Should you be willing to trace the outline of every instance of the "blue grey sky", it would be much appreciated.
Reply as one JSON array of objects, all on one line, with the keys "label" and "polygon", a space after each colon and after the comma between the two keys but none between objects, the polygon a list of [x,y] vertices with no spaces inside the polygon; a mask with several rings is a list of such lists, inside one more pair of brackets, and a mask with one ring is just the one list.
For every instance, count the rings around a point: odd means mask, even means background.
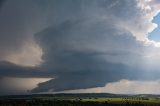
[{"label": "blue grey sky", "polygon": [[160,40],[160,26],[159,28],[160,22],[160,14],[158,14],[158,15],[154,17],[153,22],[157,24],[159,26],[157,28],[152,31],[149,35],[149,39],[159,42]]}]

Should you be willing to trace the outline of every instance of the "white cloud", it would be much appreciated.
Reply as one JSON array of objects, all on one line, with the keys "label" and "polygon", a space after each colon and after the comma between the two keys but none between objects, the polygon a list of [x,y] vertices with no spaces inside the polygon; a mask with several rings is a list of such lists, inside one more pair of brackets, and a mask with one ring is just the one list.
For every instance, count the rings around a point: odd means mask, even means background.
[{"label": "white cloud", "polygon": [[160,80],[152,81],[133,81],[124,79],[116,82],[106,84],[106,86],[104,87],[100,87],[88,89],[74,90],[69,91],[65,91],[65,93],[84,93],[88,92],[93,93],[110,93],[125,94],[160,94],[160,90],[159,92],[160,86]]},{"label": "white cloud", "polygon": [[[134,3],[133,2],[131,3],[128,2],[128,6],[132,6],[133,9],[127,9],[131,7],[126,7],[125,15],[126,14],[127,14],[127,11],[130,11],[130,14],[128,14],[128,19],[127,19],[123,17],[114,17],[116,22],[118,26],[119,27],[123,28],[132,33],[132,35],[136,37],[136,39],[144,42],[144,44],[151,45],[155,45],[153,46],[159,47],[159,43],[154,41],[149,40],[148,38],[148,34],[154,30],[156,27],[157,29],[157,24],[152,22],[153,18],[160,12],[160,3],[155,0],[136,0],[136,4],[133,8]],[[122,13],[121,15],[123,15]]]}]

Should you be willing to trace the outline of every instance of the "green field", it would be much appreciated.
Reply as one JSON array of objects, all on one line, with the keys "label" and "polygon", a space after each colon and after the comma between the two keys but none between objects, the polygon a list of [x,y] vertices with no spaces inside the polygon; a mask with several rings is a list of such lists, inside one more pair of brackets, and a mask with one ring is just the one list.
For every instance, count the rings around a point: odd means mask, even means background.
[{"label": "green field", "polygon": [[158,97],[152,97],[148,96],[144,97],[139,96],[135,96],[117,97],[96,97],[95,94],[92,98],[92,95],[69,95],[71,96],[65,95],[59,95],[61,96],[53,95],[55,96],[51,95],[47,96],[39,95],[41,96],[28,96],[12,97],[0,98],[0,106],[160,106],[160,98]]},{"label": "green field", "polygon": [[87,101],[92,102],[104,102],[118,104],[134,103],[147,104],[160,104],[160,99],[158,98],[84,98],[86,99],[81,99],[82,102],[89,102]]}]

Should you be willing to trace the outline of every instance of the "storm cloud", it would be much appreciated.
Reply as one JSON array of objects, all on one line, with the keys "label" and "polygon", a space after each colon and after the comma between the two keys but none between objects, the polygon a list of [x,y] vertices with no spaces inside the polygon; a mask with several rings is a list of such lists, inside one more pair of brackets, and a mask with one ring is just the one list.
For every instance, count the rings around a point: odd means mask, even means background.
[{"label": "storm cloud", "polygon": [[160,71],[158,70],[160,58],[157,58],[160,52],[158,48],[159,43],[148,39],[148,33],[152,31],[156,26],[156,24],[152,22],[153,17],[158,14],[159,8],[158,9],[159,3],[155,0],[150,1],[142,0],[141,1],[135,0],[57,0],[34,0],[36,1],[28,0],[29,1],[21,0],[17,0],[13,1],[6,1],[1,5],[0,20],[2,29],[0,29],[0,50],[0,77],[11,77],[34,78],[36,77],[41,78],[53,78],[51,80],[41,83],[30,92],[42,92],[55,91],[53,92],[68,90],[101,87],[105,86],[107,83],[119,81],[123,79],[132,80],[158,80]]},{"label": "storm cloud", "polygon": [[[49,90],[55,91],[59,91],[75,89],[90,88],[102,86],[109,82],[113,82],[117,81],[121,79],[138,79],[143,80],[150,79],[157,79],[158,77],[156,74],[160,72],[155,72],[154,78],[152,76],[148,76],[151,72],[144,71],[146,69],[140,66],[145,65],[142,63],[145,59],[145,52],[154,49],[153,45],[148,46],[146,47],[142,41],[136,39],[139,39],[141,35],[133,35],[132,29],[125,29],[133,22],[127,22],[131,20],[135,21],[136,17],[138,22],[142,18],[139,13],[141,10],[137,5],[136,1],[129,2],[125,0],[121,1],[121,2],[117,0],[113,1],[93,1],[95,0],[86,2],[84,1],[80,3],[72,2],[74,6],[77,5],[76,7],[82,7],[79,9],[79,13],[84,15],[78,17],[71,20],[65,19],[60,24],[51,26],[43,31],[36,34],[36,38],[38,43],[42,48],[43,52],[45,53],[42,58],[45,62],[41,66],[46,70],[51,70],[58,78],[40,84],[37,88],[32,91],[39,92]],[[125,23],[123,24],[127,26],[121,26],[120,23]],[[64,8],[67,13],[71,12]],[[73,12],[72,15],[76,15],[78,14]],[[82,9],[87,8],[87,11]],[[130,9],[126,12],[125,9]],[[130,20],[125,19],[130,17]]]}]

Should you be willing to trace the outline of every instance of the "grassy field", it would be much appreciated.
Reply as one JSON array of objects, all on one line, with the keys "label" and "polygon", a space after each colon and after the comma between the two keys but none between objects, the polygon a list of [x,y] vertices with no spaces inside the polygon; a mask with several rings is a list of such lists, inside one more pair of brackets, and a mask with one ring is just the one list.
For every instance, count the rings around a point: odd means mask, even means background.
[{"label": "grassy field", "polygon": [[30,96],[32,97],[26,97],[8,98],[4,98],[6,99],[1,98],[0,101],[0,106],[160,106],[160,98],[156,97],[131,97],[133,96],[127,97],[90,97],[92,96],[87,97],[65,96],[38,96],[34,97]]},{"label": "grassy field", "polygon": [[160,99],[158,98],[84,98],[86,99],[81,99],[82,102],[89,102],[87,101],[92,102],[105,102],[110,103],[114,104],[112,103],[117,104],[124,104],[129,103],[133,104],[133,103],[148,104],[153,104],[151,105],[155,104],[159,104],[160,106]]},{"label": "grassy field", "polygon": [[90,101],[103,102],[107,101],[110,102],[122,102],[126,101],[135,102],[141,101],[142,102],[149,102],[160,103],[160,99],[156,98],[85,98],[81,100],[84,101]]}]

